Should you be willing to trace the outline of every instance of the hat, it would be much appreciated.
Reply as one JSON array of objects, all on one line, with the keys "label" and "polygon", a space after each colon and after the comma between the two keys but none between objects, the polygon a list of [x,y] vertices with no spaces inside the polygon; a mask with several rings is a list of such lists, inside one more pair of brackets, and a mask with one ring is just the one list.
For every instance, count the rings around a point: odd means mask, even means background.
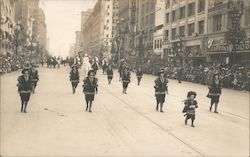
[{"label": "hat", "polygon": [[94,73],[94,70],[90,70],[89,72],[88,70],[88,76],[90,76],[90,73]]},{"label": "hat", "polygon": [[162,72],[164,75],[164,69],[160,69],[158,73],[159,76]]},{"label": "hat", "polygon": [[192,91],[189,91],[187,95],[187,97],[191,97],[189,96],[194,95],[194,99],[196,96],[196,92]]},{"label": "hat", "polygon": [[29,69],[28,68],[24,68],[22,71],[22,74],[26,73],[25,72],[25,71],[29,71]]}]

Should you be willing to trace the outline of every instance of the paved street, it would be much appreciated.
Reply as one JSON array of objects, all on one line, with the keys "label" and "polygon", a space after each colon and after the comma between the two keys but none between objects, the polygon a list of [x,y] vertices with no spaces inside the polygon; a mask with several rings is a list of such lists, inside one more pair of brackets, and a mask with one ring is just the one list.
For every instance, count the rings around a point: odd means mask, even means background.
[{"label": "paved street", "polygon": [[[116,70],[112,84],[108,85],[106,75],[101,74],[100,69],[98,72],[99,86],[99,92],[93,104],[93,113],[85,112],[85,103],[82,91],[82,81],[78,86],[76,94],[72,95],[71,86],[69,79],[69,67],[58,69],[39,68],[40,78],[36,92],[32,95],[28,107],[27,114],[20,113],[20,99],[16,89],[17,79],[21,72],[16,72],[1,76],[1,156],[8,156],[112,156],[224,156],[249,156],[249,93],[244,91],[236,91],[227,89],[223,89],[219,105],[219,115],[208,111],[210,103],[206,95],[209,92],[206,86],[185,82],[178,84],[176,80],[170,80],[169,87],[169,95],[167,95],[164,107],[165,113],[155,112],[155,101],[153,83],[155,76],[148,75],[144,75],[142,80],[141,87],[136,85],[135,73],[132,73],[132,81],[129,86],[127,95],[122,94],[122,86]],[[184,118],[182,112],[183,107],[182,102],[186,97],[188,90],[193,90],[197,92],[197,100],[199,106],[196,113],[195,128],[190,127],[190,122],[186,127],[184,124]]]}]

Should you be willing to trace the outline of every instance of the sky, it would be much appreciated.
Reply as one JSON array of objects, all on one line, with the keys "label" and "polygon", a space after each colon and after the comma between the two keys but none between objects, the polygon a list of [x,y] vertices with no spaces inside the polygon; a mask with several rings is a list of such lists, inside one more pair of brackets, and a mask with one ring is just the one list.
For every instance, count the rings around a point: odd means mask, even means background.
[{"label": "sky", "polygon": [[97,0],[40,0],[40,7],[44,10],[45,16],[45,21],[47,25],[47,36],[49,39],[49,50],[50,54],[57,56],[65,57],[69,55],[69,51],[70,47],[74,42],[75,44],[75,31],[80,31],[81,27],[81,11],[85,11],[89,8],[93,8]]}]

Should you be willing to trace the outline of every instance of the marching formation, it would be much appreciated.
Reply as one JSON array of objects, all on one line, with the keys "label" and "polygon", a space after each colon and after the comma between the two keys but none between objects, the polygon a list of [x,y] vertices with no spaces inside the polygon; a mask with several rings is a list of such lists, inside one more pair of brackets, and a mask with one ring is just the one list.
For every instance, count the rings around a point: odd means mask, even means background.
[{"label": "marching formation", "polygon": [[[79,67],[83,72],[83,81],[82,90],[85,96],[86,106],[85,110],[92,113],[92,106],[95,99],[95,96],[98,92],[98,79],[96,76],[99,67],[97,58],[94,58],[91,62],[87,54],[83,58],[81,62],[77,62],[77,60],[72,64],[68,64],[71,68],[69,75],[69,79],[71,83],[72,89],[72,93],[75,94],[77,88],[80,81],[80,76]],[[31,94],[34,94],[39,78],[38,70],[36,69],[37,65],[33,64],[26,64],[22,71],[22,75],[18,77],[18,91],[20,95],[21,101],[21,112],[27,113],[27,107]],[[166,72],[164,68],[159,70],[158,76],[154,82],[154,86],[156,102],[156,111],[164,113],[163,106],[166,98],[166,94],[168,94],[168,80]],[[191,119],[191,126],[194,127],[195,113],[195,109],[199,106],[195,99],[197,94],[195,91],[189,91],[187,94],[187,99],[183,101],[184,107],[182,111],[185,117],[185,124],[187,125],[188,120]],[[211,99],[211,104],[209,109],[211,112],[214,104],[214,112],[218,114],[218,110],[217,110],[222,87],[221,82],[217,73],[213,77],[212,82],[208,85],[209,91],[207,97]],[[131,74],[125,60],[122,60],[118,70],[119,74],[119,80],[122,84],[122,93],[127,95],[127,90],[131,81]],[[110,85],[114,75],[113,70],[113,65],[105,60],[102,65],[103,74],[107,75],[108,84]],[[143,70],[140,65],[136,70],[137,85],[140,86],[142,79],[143,74]]]}]

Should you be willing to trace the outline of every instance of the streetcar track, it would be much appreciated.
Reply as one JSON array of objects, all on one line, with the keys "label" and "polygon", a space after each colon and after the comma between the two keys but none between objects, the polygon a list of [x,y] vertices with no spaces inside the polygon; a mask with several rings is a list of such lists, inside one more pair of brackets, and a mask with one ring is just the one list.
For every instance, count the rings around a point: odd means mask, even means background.
[{"label": "streetcar track", "polygon": [[[220,110],[220,112],[234,116],[242,119],[250,121],[249,120],[249,118],[244,117],[240,115],[235,114],[228,111]],[[184,100],[186,99],[186,98],[176,95],[170,94],[167,95],[174,97]],[[207,109],[202,106],[206,105],[207,104],[201,103],[199,101],[199,105],[200,103],[202,107],[200,108]],[[149,94],[143,90],[142,91],[142,92],[149,96]],[[148,88],[150,87],[146,86],[144,86]],[[172,80],[171,78],[170,80]]]},{"label": "streetcar track", "polygon": [[186,142],[179,137],[174,134],[169,130],[163,127],[151,119],[147,116],[130,105],[128,103],[117,96],[113,94],[113,93],[106,89],[102,86],[99,86],[106,91],[112,96],[116,98],[121,102],[127,106],[135,112],[142,116],[143,117],[147,120],[149,121],[162,130],[182,143],[199,154],[204,157],[209,156],[207,155],[203,152],[202,152],[189,143]]}]

